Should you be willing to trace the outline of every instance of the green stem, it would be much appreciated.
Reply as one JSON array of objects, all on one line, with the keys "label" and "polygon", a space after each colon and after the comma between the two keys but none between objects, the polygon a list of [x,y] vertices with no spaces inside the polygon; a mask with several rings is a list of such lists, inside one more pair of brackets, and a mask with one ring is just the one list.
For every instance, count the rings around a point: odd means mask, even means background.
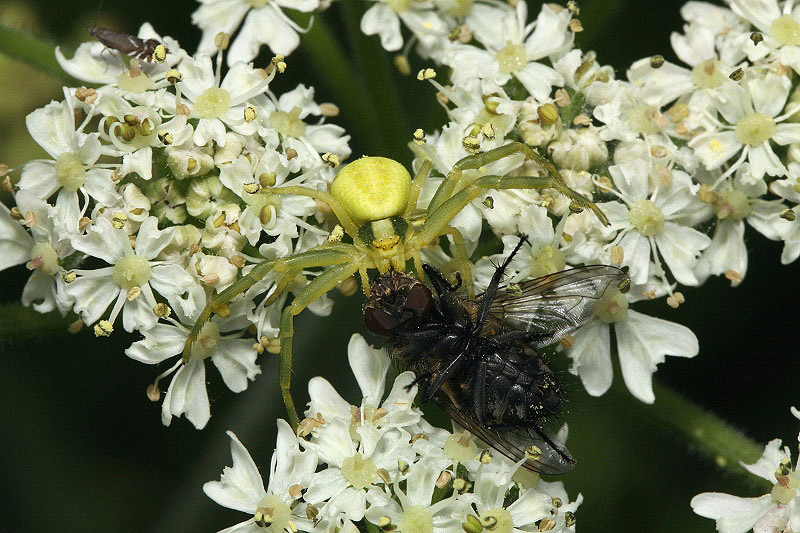
[{"label": "green stem", "polygon": [[27,63],[47,73],[71,82],[72,78],[62,70],[55,57],[53,44],[38,38],[26,32],[0,24],[0,52],[15,60]]},{"label": "green stem", "polygon": [[[386,145],[377,110],[372,99],[367,96],[370,92],[368,85],[346,54],[341,45],[341,40],[336,38],[323,16],[317,15],[311,28],[301,39],[301,46],[308,54],[314,69],[320,73],[342,114],[347,119],[349,132],[364,142],[372,143],[371,148],[380,153],[385,153]],[[291,18],[302,25],[308,25],[299,14]]]},{"label": "green stem", "polygon": [[359,76],[364,79],[369,88],[364,99],[369,99],[374,110],[373,120],[376,120],[386,151],[381,155],[387,155],[405,163],[410,163],[411,154],[406,145],[411,139],[411,131],[404,113],[401,99],[398,91],[395,71],[388,59],[389,55],[383,49],[377,36],[367,36],[360,30],[360,22],[365,10],[365,3],[361,1],[346,1],[340,3],[345,24],[345,31],[354,51],[354,61]]},{"label": "green stem", "polygon": [[632,408],[636,415],[646,419],[673,435],[682,442],[686,442],[695,450],[710,458],[720,468],[739,477],[743,477],[754,484],[764,481],[741,468],[740,461],[749,464],[755,463],[762,455],[764,446],[755,442],[714,414],[688,400],[667,386],[654,382],[653,386],[656,399],[654,404],[648,405],[632,398],[625,387],[620,375],[616,375],[610,392],[617,400],[624,401],[627,407]]}]

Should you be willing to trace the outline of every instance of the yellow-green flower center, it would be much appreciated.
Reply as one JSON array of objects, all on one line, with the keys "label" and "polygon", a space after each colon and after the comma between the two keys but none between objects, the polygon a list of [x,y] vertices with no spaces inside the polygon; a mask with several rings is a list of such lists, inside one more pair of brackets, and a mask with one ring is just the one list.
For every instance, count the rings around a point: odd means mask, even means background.
[{"label": "yellow-green flower center", "polygon": [[198,96],[194,104],[194,113],[200,117],[209,119],[214,118],[218,118],[224,114],[230,109],[232,101],[230,94],[226,90],[216,87],[211,87]]},{"label": "yellow-green flower center", "polygon": [[421,506],[412,506],[404,510],[399,523],[399,531],[406,532],[432,533],[433,529],[433,516],[429,510]]},{"label": "yellow-green flower center", "polygon": [[691,79],[699,88],[706,89],[718,87],[729,79],[718,67],[718,61],[714,59],[709,59],[701,62],[692,69],[691,75]]},{"label": "yellow-green flower center", "polygon": [[626,117],[632,129],[642,134],[650,134],[659,132],[661,129],[658,118],[660,115],[656,107],[642,104],[633,107],[628,110]]},{"label": "yellow-green flower center", "polygon": [[480,521],[484,528],[485,529],[494,533],[511,533],[514,527],[513,518],[508,510],[501,508],[494,508],[480,514]]},{"label": "yellow-green flower center", "polygon": [[777,41],[784,45],[794,46],[800,44],[800,24],[797,23],[790,14],[785,14],[777,19],[771,24],[770,33]]},{"label": "yellow-green flower center", "polygon": [[629,210],[629,218],[630,222],[642,235],[649,236],[654,236],[661,232],[664,228],[664,216],[662,211],[651,200],[643,199],[636,202]]},{"label": "yellow-green flower center", "polygon": [[735,133],[736,138],[740,143],[755,146],[759,145],[769,140],[774,134],[776,130],[776,125],[774,119],[768,115],[763,113],[753,113],[744,117],[736,124]]},{"label": "yellow-green flower center", "polygon": [[507,41],[506,46],[497,52],[496,56],[499,66],[499,71],[503,73],[514,74],[523,68],[527,63],[527,52],[525,48],[522,44],[515,44]]},{"label": "yellow-green flower center", "polygon": [[128,70],[118,76],[117,83],[119,88],[125,91],[136,93],[144,93],[153,87],[153,80],[143,72],[139,71],[133,73]]},{"label": "yellow-green flower center", "polygon": [[86,170],[84,166],[76,155],[70,152],[64,152],[55,162],[55,170],[60,183],[65,190],[72,192],[76,191],[86,182]]},{"label": "yellow-green flower center", "polygon": [[281,533],[290,528],[291,510],[289,506],[281,500],[281,498],[273,494],[269,494],[260,501],[254,514],[254,520],[256,524],[263,528],[263,531],[270,532]]},{"label": "yellow-green flower center", "polygon": [[551,246],[547,245],[542,248],[533,256],[531,264],[531,277],[539,277],[559,271],[564,270],[566,263],[564,254],[561,250],[555,249]]},{"label": "yellow-green flower center", "polygon": [[464,462],[475,458],[478,449],[473,439],[466,433],[456,433],[451,435],[447,438],[443,447],[443,452],[447,458],[454,462]]},{"label": "yellow-green flower center", "polygon": [[746,194],[739,190],[730,190],[721,194],[712,204],[713,209],[719,218],[727,218],[737,221],[742,219],[749,215],[751,210],[749,200]]},{"label": "yellow-green flower center", "polygon": [[263,7],[268,4],[271,0],[247,0],[247,3],[251,5],[254,8],[259,8]]},{"label": "yellow-green flower center", "polygon": [[356,452],[353,456],[348,458],[343,461],[341,471],[343,476],[354,488],[363,489],[370,486],[379,479],[377,468],[370,459],[365,459],[360,452]]},{"label": "yellow-green flower center", "polygon": [[30,253],[31,261],[40,272],[47,275],[54,275],[59,271],[58,254],[54,248],[48,244],[44,243],[37,243],[32,248]]},{"label": "yellow-green flower center", "polygon": [[612,323],[620,321],[626,317],[628,308],[628,302],[624,294],[615,289],[608,289],[601,299],[595,306],[595,313],[599,320],[608,323]]},{"label": "yellow-green flower center", "polygon": [[282,135],[292,137],[300,137],[305,133],[306,125],[299,117],[302,110],[296,106],[290,112],[276,111],[271,113],[269,120],[270,126]]},{"label": "yellow-green flower center", "polygon": [[152,270],[146,258],[133,254],[118,260],[112,270],[112,278],[121,288],[127,291],[135,287],[142,287],[151,279]]},{"label": "yellow-green flower center", "polygon": [[196,341],[192,344],[191,353],[191,357],[195,359],[202,360],[207,358],[213,354],[217,346],[220,339],[220,335],[219,326],[214,322],[206,322],[199,333]]}]

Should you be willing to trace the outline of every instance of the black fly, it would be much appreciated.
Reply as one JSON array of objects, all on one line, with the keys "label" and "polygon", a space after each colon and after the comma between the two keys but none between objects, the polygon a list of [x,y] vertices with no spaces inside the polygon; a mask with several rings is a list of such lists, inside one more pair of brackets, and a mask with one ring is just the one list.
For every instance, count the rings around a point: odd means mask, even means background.
[{"label": "black fly", "polygon": [[167,49],[157,39],[143,39],[132,35],[94,25],[88,28],[88,32],[99,41],[108,48],[116,50],[131,57],[150,62],[163,62],[166,58]]},{"label": "black fly", "polygon": [[403,273],[390,271],[374,279],[365,309],[365,323],[372,332],[386,336],[390,355],[415,374],[423,401],[433,400],[459,424],[514,461],[525,459],[524,468],[544,474],[559,474],[569,471],[575,462],[564,445],[558,442],[546,428],[564,404],[563,387],[537,350],[562,339],[593,317],[595,303],[610,289],[626,290],[629,283],[627,273],[615,267],[603,265],[584,266],[529,280],[510,287],[499,288],[504,272],[523,240],[494,274],[485,292],[473,300],[458,292],[459,284],[451,285],[431,266],[423,265],[436,295],[424,283]]}]

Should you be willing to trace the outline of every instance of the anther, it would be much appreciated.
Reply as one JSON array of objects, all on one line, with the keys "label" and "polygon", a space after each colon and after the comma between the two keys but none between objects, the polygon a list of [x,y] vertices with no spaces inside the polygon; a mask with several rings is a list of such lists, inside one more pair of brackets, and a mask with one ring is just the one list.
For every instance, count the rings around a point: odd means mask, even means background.
[{"label": "anther", "polygon": [[763,34],[759,32],[752,32],[749,37],[751,41],[752,41],[754,45],[758,45],[760,43],[764,40]]},{"label": "anther", "polygon": [[168,146],[172,144],[174,139],[173,135],[169,132],[165,130],[158,131],[157,137],[160,142],[165,145]]},{"label": "anther", "polygon": [[93,330],[96,337],[108,337],[113,331],[113,325],[107,320],[101,320],[94,326]]},{"label": "anther", "polygon": [[583,27],[582,24],[579,19],[574,18],[569,21],[569,22],[567,26],[573,33],[578,33],[583,31]]},{"label": "anther", "polygon": [[417,79],[421,81],[433,79],[436,77],[436,71],[431,68],[426,68],[420,70],[417,75]]},{"label": "anther", "polygon": [[222,50],[226,50],[230,43],[230,34],[223,32],[218,32],[214,38],[214,44],[217,49]]},{"label": "anther", "polygon": [[183,76],[181,72],[175,69],[170,69],[167,73],[165,77],[168,83],[175,84],[181,81]]},{"label": "anther", "polygon": [[334,153],[327,152],[322,155],[323,162],[331,168],[337,168],[340,164],[340,160],[338,155]]},{"label": "anther", "polygon": [[340,111],[339,107],[335,104],[330,102],[326,102],[319,104],[320,115],[326,117],[335,117],[339,115]]},{"label": "anther", "polygon": [[575,0],[569,0],[566,5],[566,6],[570,13],[574,16],[578,16],[580,13],[580,8],[578,2]]},{"label": "anther", "polygon": [[461,524],[463,530],[467,533],[479,533],[483,530],[483,526],[478,518],[473,515],[468,515],[465,522]]},{"label": "anther", "polygon": [[493,209],[494,207],[494,200],[492,196],[487,196],[482,202],[483,205],[489,209]]},{"label": "anther", "polygon": [[487,449],[488,450],[483,450],[479,455],[478,457],[479,461],[483,464],[488,464],[492,461],[493,457],[492,453]]},{"label": "anther", "polygon": [[398,54],[393,57],[393,63],[395,67],[401,75],[406,76],[411,75],[411,67],[409,62],[407,56],[402,54]]},{"label": "anther", "polygon": [[424,130],[417,128],[413,133],[413,142],[421,146],[427,142]]},{"label": "anther", "polygon": [[153,308],[154,314],[160,318],[166,318],[171,315],[171,311],[170,307],[166,304],[162,302],[156,304]]},{"label": "anther", "polygon": [[76,99],[87,104],[92,104],[98,99],[98,95],[95,89],[91,88],[80,87],[75,89],[75,95]]},{"label": "anther", "polygon": [[743,79],[744,75],[744,70],[741,68],[737,68],[729,74],[729,78],[734,81],[737,82]]},{"label": "anther", "polygon": [[650,60],[650,64],[651,68],[656,69],[662,67],[665,62],[665,58],[662,55],[659,54],[651,56]]},{"label": "anther", "polygon": [[477,137],[469,135],[462,139],[462,147],[469,153],[473,154],[478,152],[480,148],[480,142]]},{"label": "anther", "polygon": [[780,218],[791,222],[795,220],[795,214],[793,210],[788,208],[780,212]]},{"label": "anther", "polygon": [[540,121],[543,125],[551,125],[557,122],[559,118],[558,108],[551,103],[547,103],[538,107],[537,111]]},{"label": "anther", "polygon": [[72,334],[76,334],[82,330],[84,324],[82,320],[81,319],[77,319],[69,325],[67,329],[68,333]]},{"label": "anther", "polygon": [[255,107],[251,105],[249,105],[244,108],[243,115],[245,122],[249,123],[254,121],[257,117],[257,111]]},{"label": "anther", "polygon": [[438,477],[435,483],[435,486],[440,489],[445,488],[451,482],[452,478],[452,474],[447,470],[443,470]]},{"label": "anther", "polygon": [[158,44],[155,48],[151,56],[152,60],[158,63],[162,63],[166,60],[167,52],[167,48],[162,44]]},{"label": "anther", "polygon": [[556,526],[556,521],[550,518],[544,518],[539,522],[538,527],[539,531],[548,531],[553,530]]}]

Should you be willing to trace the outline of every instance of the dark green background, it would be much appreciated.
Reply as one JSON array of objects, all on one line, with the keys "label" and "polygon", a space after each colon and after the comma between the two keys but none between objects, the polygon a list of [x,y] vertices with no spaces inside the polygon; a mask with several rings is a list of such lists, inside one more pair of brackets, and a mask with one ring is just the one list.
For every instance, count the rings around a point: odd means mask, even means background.
[{"label": "dark green background", "polygon": [[[275,418],[284,415],[277,387],[277,357],[263,356],[261,362],[263,373],[244,394],[235,395],[226,389],[210,364],[208,373],[213,416],[205,431],[197,431],[184,419],[175,419],[171,428],[161,426],[158,405],[147,401],[144,392],[157,370],[124,357],[123,351],[135,338],[117,332],[109,339],[96,339],[87,332],[72,336],[48,330],[43,334],[17,328],[0,339],[0,531],[215,531],[247,518],[243,514],[221,508],[202,494],[202,483],[216,478],[230,461],[226,429],[234,430],[266,473],[274,444]],[[798,426],[788,407],[798,402],[798,265],[780,266],[780,246],[750,232],[747,237],[751,263],[744,285],[731,291],[727,280],[712,280],[699,290],[684,290],[687,302],[677,311],[658,304],[635,305],[635,309],[688,325],[700,338],[701,353],[694,359],[669,358],[657,374],[658,380],[712,410],[762,443],[779,436],[794,449]],[[714,531],[713,522],[693,515],[688,500],[701,491],[723,491],[751,497],[765,492],[741,478],[725,474],[680,441],[640,416],[642,408],[625,392],[590,399],[575,379],[571,380],[570,447],[579,464],[565,479],[571,498],[581,491],[586,500],[577,513],[579,532],[623,531],[640,532]],[[595,49],[601,62],[613,65],[623,78],[625,66],[641,57],[659,53],[670,59],[669,32],[680,29],[679,2],[585,1],[581,18],[586,31],[578,40],[584,49]],[[359,393],[344,361],[349,334],[364,331],[360,317],[361,295],[346,299],[336,294],[335,314],[323,320],[303,313],[296,322],[294,384],[300,406],[307,400],[303,386],[313,374],[325,376],[354,404]],[[190,51],[200,36],[188,20],[197,3],[186,0],[168,2],[107,0],[100,9],[102,25],[134,33],[142,21],[150,20],[159,32],[174,36]],[[0,158],[12,166],[32,155],[19,141],[24,115],[53,98],[60,99],[56,81],[54,93],[47,95],[43,79],[3,61],[0,82],[4,97],[27,95],[2,112]],[[406,137],[382,140],[353,136],[353,154],[395,155],[417,126],[430,131],[443,121],[428,86],[392,73],[386,83],[399,83],[404,104],[399,127]],[[70,47],[89,36],[77,23],[93,24],[98,5],[94,0],[50,1],[20,3],[35,17],[25,28],[44,38]],[[289,57],[289,71],[278,83],[286,89],[299,82],[316,85],[319,102],[334,99],[302,49]],[[4,272],[0,303],[11,304],[18,300],[27,272],[20,267]],[[365,118],[351,115],[336,120],[354,134]],[[39,323],[35,314],[23,314],[25,328],[36,328]],[[325,18],[334,30],[343,32],[336,18],[338,8]],[[0,4],[0,16],[11,8]],[[413,70],[427,65],[416,60]]]}]

